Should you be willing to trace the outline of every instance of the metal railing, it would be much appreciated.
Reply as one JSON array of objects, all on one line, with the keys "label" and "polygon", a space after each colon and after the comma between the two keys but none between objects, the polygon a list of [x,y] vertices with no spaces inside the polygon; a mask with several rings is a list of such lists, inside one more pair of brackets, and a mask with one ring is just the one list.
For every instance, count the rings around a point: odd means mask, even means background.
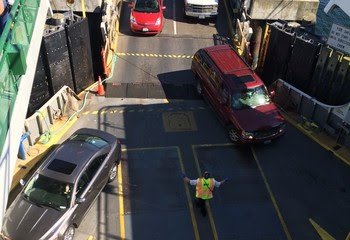
[{"label": "metal railing", "polygon": [[2,152],[5,139],[8,131],[13,109],[17,96],[19,85],[21,81],[21,75],[25,74],[26,70],[26,58],[34,27],[40,2],[40,0],[16,0],[12,7],[6,24],[0,38],[0,115],[0,152]]},{"label": "metal railing", "polygon": [[305,120],[311,123],[316,127],[326,131],[330,134],[337,138],[337,142],[340,138],[343,138],[341,144],[349,142],[350,134],[350,103],[344,104],[346,105],[334,106],[325,104],[308,95],[290,84],[278,78],[269,88],[274,89],[275,93],[274,101],[283,109],[287,111],[296,113],[302,117]]}]

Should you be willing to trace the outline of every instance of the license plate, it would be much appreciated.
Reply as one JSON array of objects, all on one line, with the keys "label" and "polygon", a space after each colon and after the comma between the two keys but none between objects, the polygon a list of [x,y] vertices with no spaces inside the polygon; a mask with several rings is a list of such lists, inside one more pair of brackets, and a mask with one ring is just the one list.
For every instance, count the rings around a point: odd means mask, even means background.
[{"label": "license plate", "polygon": [[200,15],[199,18],[200,19],[205,19],[205,16]]},{"label": "license plate", "polygon": [[142,31],[144,32],[148,32],[150,30],[147,28],[143,28]]},{"label": "license plate", "polygon": [[264,144],[268,144],[271,143],[271,140],[266,140],[265,139]]}]

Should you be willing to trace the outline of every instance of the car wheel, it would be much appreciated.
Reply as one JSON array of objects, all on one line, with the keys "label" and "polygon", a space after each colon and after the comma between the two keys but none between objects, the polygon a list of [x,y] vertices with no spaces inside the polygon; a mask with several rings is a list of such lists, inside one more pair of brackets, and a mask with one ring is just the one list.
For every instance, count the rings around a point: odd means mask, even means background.
[{"label": "car wheel", "polygon": [[200,82],[200,79],[196,76],[195,80],[196,78],[196,88],[198,95],[200,95],[201,97],[202,93],[202,86]]},{"label": "car wheel", "polygon": [[109,183],[115,180],[115,179],[117,175],[118,166],[117,163],[114,163],[114,164],[111,170],[110,171],[109,175],[108,182]]},{"label": "car wheel", "polygon": [[228,134],[230,141],[232,141],[233,143],[237,143],[239,139],[237,132],[237,131],[233,126],[229,126],[227,132],[228,130]]},{"label": "car wheel", "polygon": [[64,238],[62,239],[67,240],[73,240],[75,232],[75,229],[73,225],[70,225],[66,230],[64,234]]}]

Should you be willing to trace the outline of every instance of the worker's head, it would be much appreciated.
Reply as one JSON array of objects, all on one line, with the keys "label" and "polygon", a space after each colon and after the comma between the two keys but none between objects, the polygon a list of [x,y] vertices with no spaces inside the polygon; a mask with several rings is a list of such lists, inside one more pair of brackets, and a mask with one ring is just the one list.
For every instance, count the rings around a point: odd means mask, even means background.
[{"label": "worker's head", "polygon": [[207,179],[210,177],[210,173],[207,171],[205,171],[203,175],[204,178]]}]

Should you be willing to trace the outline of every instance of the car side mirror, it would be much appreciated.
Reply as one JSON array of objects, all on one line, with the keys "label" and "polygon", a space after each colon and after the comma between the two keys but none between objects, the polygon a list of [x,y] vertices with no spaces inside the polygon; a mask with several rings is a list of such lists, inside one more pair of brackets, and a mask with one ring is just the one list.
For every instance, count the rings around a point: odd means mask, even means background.
[{"label": "car side mirror", "polygon": [[270,92],[270,96],[272,99],[275,95],[275,91],[273,90],[271,91]]},{"label": "car side mirror", "polygon": [[133,4],[128,4],[129,9],[130,8],[133,8]]},{"label": "car side mirror", "polygon": [[80,197],[76,198],[76,201],[74,201],[78,204],[84,203],[86,199],[84,198],[78,198]]},{"label": "car side mirror", "polygon": [[22,179],[21,178],[19,182],[22,187],[25,186],[26,182],[26,181]]},{"label": "car side mirror", "polygon": [[162,6],[162,10],[165,10],[166,8],[166,6]]}]

